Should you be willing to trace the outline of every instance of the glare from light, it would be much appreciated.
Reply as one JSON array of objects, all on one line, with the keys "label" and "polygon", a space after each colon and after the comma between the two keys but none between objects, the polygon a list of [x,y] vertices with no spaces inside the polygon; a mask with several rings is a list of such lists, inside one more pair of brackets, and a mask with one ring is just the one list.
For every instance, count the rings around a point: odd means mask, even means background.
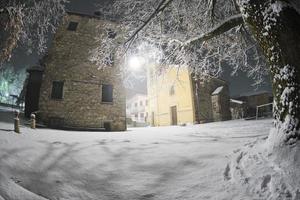
[{"label": "glare from light", "polygon": [[134,56],[129,59],[129,63],[128,63],[131,70],[138,71],[136,70],[142,69],[140,68],[144,65],[145,61],[143,58],[135,56]]}]

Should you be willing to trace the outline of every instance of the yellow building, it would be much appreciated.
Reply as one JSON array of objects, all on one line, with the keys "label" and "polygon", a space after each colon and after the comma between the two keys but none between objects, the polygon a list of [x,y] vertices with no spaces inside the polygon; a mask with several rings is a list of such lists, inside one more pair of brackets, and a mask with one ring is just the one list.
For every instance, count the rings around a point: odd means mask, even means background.
[{"label": "yellow building", "polygon": [[[147,112],[147,121],[153,126],[163,126],[172,125],[189,124],[225,120],[230,119],[229,102],[228,88],[226,82],[222,80],[213,78],[205,81],[196,80],[186,67],[171,66],[165,72],[159,75],[156,67],[150,67],[147,74],[148,105]],[[221,98],[226,100],[219,101],[214,103],[222,102],[225,105],[213,106],[211,95],[217,95],[213,92],[217,89],[220,91]],[[218,108],[221,112],[218,119],[214,119],[214,115],[213,108]],[[228,99],[228,106],[227,102]]]}]

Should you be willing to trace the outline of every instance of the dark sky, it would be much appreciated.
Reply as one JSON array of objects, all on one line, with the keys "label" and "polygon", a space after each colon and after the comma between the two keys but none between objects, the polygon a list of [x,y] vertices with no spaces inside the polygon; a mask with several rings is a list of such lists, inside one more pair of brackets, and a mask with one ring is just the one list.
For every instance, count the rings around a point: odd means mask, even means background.
[{"label": "dark sky", "polygon": [[[256,87],[250,86],[255,82],[247,77],[245,73],[241,73],[237,76],[231,77],[229,71],[225,71],[225,72],[222,78],[228,81],[230,89],[231,96],[236,96],[239,94],[256,90],[261,91],[259,90],[264,90],[271,91],[271,85],[268,76],[265,80],[265,83],[259,86],[260,87]],[[67,6],[67,10],[74,11],[84,13],[88,13],[93,14],[96,10],[96,4],[105,4],[113,1],[111,0],[70,0],[70,2]],[[26,55],[23,48],[19,48],[15,50],[14,55],[11,62],[14,67],[18,69],[24,68],[28,68],[30,66],[35,65],[38,61],[38,57],[36,54]],[[138,83],[134,85],[133,91],[137,91],[146,90],[146,83],[142,82],[136,81]]]},{"label": "dark sky", "polygon": [[67,10],[68,9],[72,11],[87,13],[94,13],[95,10],[96,12],[96,4],[106,4],[110,2],[112,2],[112,0],[70,0],[70,2],[67,6]]}]

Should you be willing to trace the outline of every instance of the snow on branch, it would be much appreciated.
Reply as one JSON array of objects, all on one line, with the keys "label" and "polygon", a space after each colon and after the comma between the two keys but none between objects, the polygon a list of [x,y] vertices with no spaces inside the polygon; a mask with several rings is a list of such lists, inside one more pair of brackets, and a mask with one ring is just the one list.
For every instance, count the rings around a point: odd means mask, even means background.
[{"label": "snow on branch", "polygon": [[228,18],[218,25],[209,31],[197,37],[192,38],[183,43],[184,46],[191,45],[193,45],[197,43],[202,43],[200,42],[206,41],[222,34],[230,30],[235,27],[244,23],[243,19],[241,14],[238,14]]},{"label": "snow on branch", "polygon": [[129,42],[144,28],[154,17],[165,9],[173,0],[162,0],[158,6],[154,11],[144,22],[129,38],[125,43],[125,44]]},{"label": "snow on branch", "polygon": [[[243,33],[249,28],[246,26],[241,26],[244,22],[238,6],[235,1],[220,0],[132,0],[115,0],[107,10],[103,5],[99,5],[101,11],[106,17],[116,16],[122,26],[123,40],[119,43],[124,44],[119,48],[122,56],[122,62],[126,63],[126,57],[130,57],[130,55],[144,55],[148,58],[148,52],[156,52],[154,57],[150,61],[163,66],[179,65],[189,67],[194,74],[208,74],[211,76],[219,76],[222,72],[225,65],[231,68],[235,74],[239,71],[245,72],[250,76],[254,77],[258,82],[262,82],[262,78],[266,73],[264,58],[260,53],[255,42],[251,36],[244,38]],[[106,56],[106,51],[113,49],[117,46],[106,42],[107,48],[98,48],[102,51],[96,51],[98,60]],[[147,49],[146,54],[143,49]]]}]

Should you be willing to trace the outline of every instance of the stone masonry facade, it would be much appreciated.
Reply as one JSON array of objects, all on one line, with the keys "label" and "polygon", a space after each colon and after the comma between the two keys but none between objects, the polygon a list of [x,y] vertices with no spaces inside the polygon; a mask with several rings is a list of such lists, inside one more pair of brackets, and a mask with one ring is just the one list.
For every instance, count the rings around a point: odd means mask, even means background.
[{"label": "stone masonry facade", "polygon": [[[226,81],[216,78],[211,77],[204,80],[200,78],[196,78],[192,81],[193,87],[194,100],[195,110],[195,119],[197,123],[204,123],[208,122],[219,121],[230,120],[231,116],[229,106],[229,90]],[[224,87],[223,91],[218,95],[212,95],[213,93],[218,87]],[[216,106],[217,108],[218,112],[214,112]],[[195,77],[195,75],[192,76]]]},{"label": "stone masonry facade", "polygon": [[[39,109],[39,114],[40,118],[46,125],[61,128],[69,128],[67,127],[88,129],[93,128],[102,128],[113,131],[122,131],[126,130],[126,97],[119,65],[115,61],[113,66],[108,66],[100,70],[96,65],[89,61],[90,51],[96,47],[95,36],[99,35],[99,30],[107,32],[105,24],[109,23],[111,27],[116,27],[114,31],[118,34],[118,25],[113,22],[101,19],[96,17],[73,13],[68,13],[64,18],[62,24],[55,35],[52,45],[45,60],[45,68],[40,92]],[[59,82],[62,89],[62,97],[58,99],[53,99],[54,82]],[[103,91],[105,86],[110,86],[109,92],[112,93],[112,101],[106,102],[103,101]]]}]

